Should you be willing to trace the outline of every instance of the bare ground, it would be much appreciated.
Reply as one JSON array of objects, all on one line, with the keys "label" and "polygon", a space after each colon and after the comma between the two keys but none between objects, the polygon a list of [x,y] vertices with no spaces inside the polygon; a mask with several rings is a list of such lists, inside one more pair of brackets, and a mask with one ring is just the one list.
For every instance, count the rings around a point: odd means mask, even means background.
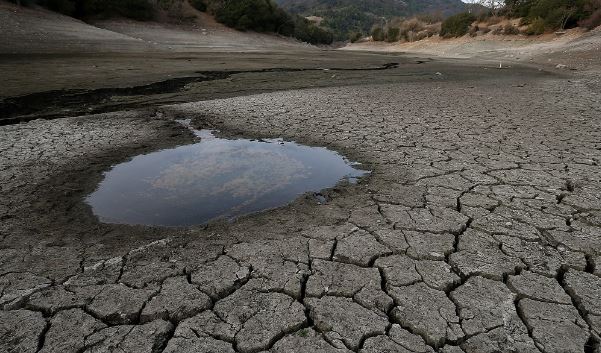
[{"label": "bare ground", "polygon": [[[109,68],[102,74],[88,72],[73,64],[63,88],[87,87],[83,93],[109,88],[107,100],[148,106],[144,109],[9,124],[0,127],[0,351],[17,352],[473,352],[599,352],[601,285],[601,168],[600,97],[592,78],[583,76],[584,71],[544,70],[545,66],[513,64],[502,70],[486,60],[419,59],[408,56],[298,49],[284,53],[198,53],[198,62],[180,64],[176,56],[152,51],[136,64],[133,52],[101,57]],[[308,194],[288,206],[228,223],[178,229],[101,224],[82,200],[95,187],[103,171],[138,154],[192,142],[189,131],[173,122],[173,118],[192,117],[196,126],[215,128],[230,136],[279,137],[334,149],[369,166],[374,174],[356,186],[341,185],[325,192],[325,204]],[[244,68],[255,70],[197,82],[168,94],[128,95],[119,90],[130,80],[143,87],[189,72],[195,66],[218,73]],[[26,95],[43,92],[63,79],[52,69],[37,88],[29,71],[10,86]],[[69,106],[62,93],[25,119],[44,115],[43,107],[58,111]],[[22,69],[47,64],[48,56],[32,56]],[[126,74],[115,69],[127,60],[143,72]],[[74,63],[78,60],[57,53],[54,63]],[[3,61],[3,73],[16,69],[16,62]],[[90,95],[92,109],[107,107]],[[225,70],[210,69],[223,59]],[[166,105],[171,99],[192,102]],[[84,52],[84,62],[98,59]],[[160,60],[154,68],[144,61]]]}]

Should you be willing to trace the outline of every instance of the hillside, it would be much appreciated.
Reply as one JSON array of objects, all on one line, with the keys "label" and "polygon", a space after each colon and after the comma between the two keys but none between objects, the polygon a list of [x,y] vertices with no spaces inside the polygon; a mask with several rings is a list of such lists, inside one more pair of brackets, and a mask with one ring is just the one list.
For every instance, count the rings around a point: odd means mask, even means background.
[{"label": "hillside", "polygon": [[467,5],[460,0],[340,0],[275,0],[279,5],[290,12],[306,16],[316,16],[324,18],[322,25],[331,29],[338,35],[339,39],[346,38],[349,32],[356,31],[367,33],[373,24],[393,17],[406,17],[419,14],[451,15],[465,10]]},{"label": "hillside", "polygon": [[[86,22],[39,7],[25,7],[1,0],[0,2],[0,54],[50,54],[117,52],[139,53],[150,52],[201,52],[214,51],[229,52],[233,51],[242,52],[265,50],[309,48],[295,40],[263,33],[236,31],[216,22],[211,16],[191,8],[186,8],[185,15],[189,20],[176,24],[172,19],[158,18],[154,21],[137,21],[120,18],[109,20],[96,20]],[[9,71],[2,71],[8,75]]]}]

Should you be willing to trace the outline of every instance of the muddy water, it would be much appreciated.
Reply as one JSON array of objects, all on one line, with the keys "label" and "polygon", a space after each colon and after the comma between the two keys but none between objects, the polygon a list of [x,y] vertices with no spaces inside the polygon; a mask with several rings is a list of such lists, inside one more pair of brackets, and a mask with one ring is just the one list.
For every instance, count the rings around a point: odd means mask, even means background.
[{"label": "muddy water", "polygon": [[285,205],[304,193],[315,192],[331,187],[343,180],[353,182],[368,173],[338,154],[325,148],[306,146],[277,139],[259,140],[217,138],[210,130],[194,131],[199,139],[198,143],[138,156],[127,162],[116,166],[106,173],[104,179],[95,192],[88,196],[86,200],[97,217],[104,223],[137,224],[157,226],[187,226],[203,224],[218,218],[233,219],[240,216]]}]

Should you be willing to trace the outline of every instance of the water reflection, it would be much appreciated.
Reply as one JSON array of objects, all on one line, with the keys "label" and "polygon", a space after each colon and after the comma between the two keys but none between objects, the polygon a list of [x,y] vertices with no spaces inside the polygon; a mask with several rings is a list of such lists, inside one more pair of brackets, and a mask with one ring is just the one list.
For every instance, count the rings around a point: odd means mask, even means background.
[{"label": "water reflection", "polygon": [[368,172],[356,168],[339,154],[325,148],[304,146],[296,143],[279,140],[257,140],[239,139],[233,140],[217,138],[208,130],[194,131],[200,139],[198,143],[138,156],[127,162],[116,166],[108,172],[96,191],[86,199],[101,221],[109,223],[173,226],[186,226],[202,224],[216,218],[232,219],[247,214],[285,205],[305,192],[316,192],[333,186],[345,178],[352,182]]}]

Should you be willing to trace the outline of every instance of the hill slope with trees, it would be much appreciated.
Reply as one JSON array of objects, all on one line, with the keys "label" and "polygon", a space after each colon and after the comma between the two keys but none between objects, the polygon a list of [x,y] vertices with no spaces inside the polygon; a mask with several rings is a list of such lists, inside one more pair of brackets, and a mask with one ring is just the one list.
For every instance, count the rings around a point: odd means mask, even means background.
[{"label": "hill slope with trees", "polygon": [[467,10],[467,5],[460,0],[407,0],[403,1],[397,0],[277,0],[278,4],[289,12],[306,16],[316,16],[324,18],[321,25],[334,32],[337,39],[346,39],[353,32],[369,33],[372,26],[393,17],[408,17],[418,14],[429,14],[441,17],[452,15]]},{"label": "hill slope with trees", "polygon": [[330,44],[333,40],[333,35],[329,31],[315,25],[300,15],[289,13],[276,4],[273,0],[113,0],[9,0],[14,3],[25,6],[41,6],[60,13],[80,19],[123,17],[143,21],[155,19],[158,12],[165,12],[186,2],[202,12],[208,12],[220,22],[230,27],[243,31],[267,32],[295,38],[313,44]]}]

